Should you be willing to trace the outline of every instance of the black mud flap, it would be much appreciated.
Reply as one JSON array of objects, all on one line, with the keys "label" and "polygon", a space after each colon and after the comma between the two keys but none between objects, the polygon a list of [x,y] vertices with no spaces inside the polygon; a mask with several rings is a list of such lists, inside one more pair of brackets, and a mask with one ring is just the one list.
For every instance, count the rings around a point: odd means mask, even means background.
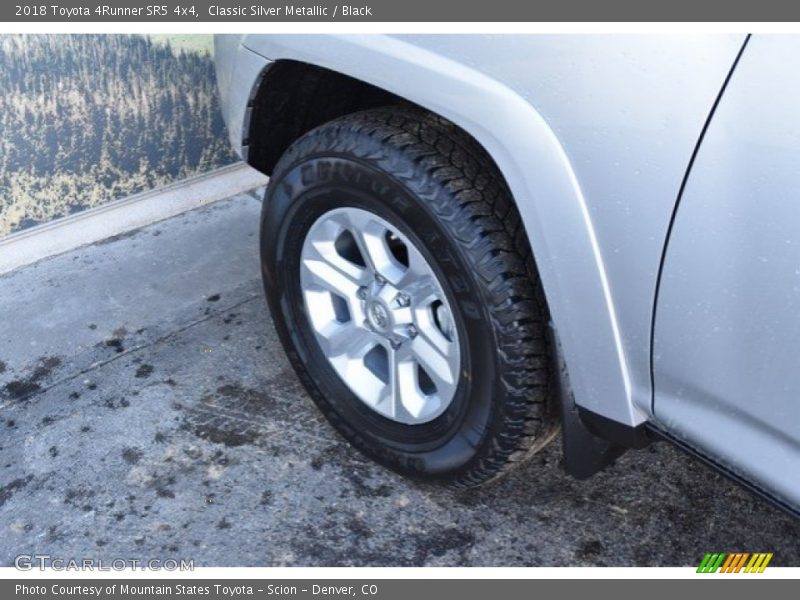
[{"label": "black mud flap", "polygon": [[557,337],[553,331],[553,337],[557,366],[564,461],[563,465],[566,472],[578,479],[587,479],[611,464],[629,448],[642,448],[648,445],[651,441],[644,426],[634,427],[627,426],[587,410],[576,405],[570,384],[566,366]]}]

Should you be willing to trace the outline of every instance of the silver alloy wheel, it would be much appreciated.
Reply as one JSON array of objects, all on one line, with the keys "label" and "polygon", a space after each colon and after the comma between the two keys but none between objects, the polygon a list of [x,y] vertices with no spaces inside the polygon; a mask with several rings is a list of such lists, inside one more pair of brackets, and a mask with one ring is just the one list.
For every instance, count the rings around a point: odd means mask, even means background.
[{"label": "silver alloy wheel", "polygon": [[315,221],[304,240],[301,258],[301,283],[307,316],[322,351],[342,380],[361,401],[386,418],[409,425],[426,423],[441,415],[452,402],[459,380],[460,358],[458,335],[448,300],[432,268],[412,242],[387,221],[375,214],[362,209],[349,207],[330,210]]}]

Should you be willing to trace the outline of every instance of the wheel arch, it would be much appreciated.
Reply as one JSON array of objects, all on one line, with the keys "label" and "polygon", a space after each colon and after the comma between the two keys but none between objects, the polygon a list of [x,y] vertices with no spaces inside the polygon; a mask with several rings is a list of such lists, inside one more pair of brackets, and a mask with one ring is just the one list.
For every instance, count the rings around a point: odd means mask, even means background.
[{"label": "wheel arch", "polygon": [[[247,147],[247,163],[265,174],[270,175],[281,156],[295,140],[316,127],[336,118],[362,110],[408,102],[388,91],[346,75],[314,64],[290,59],[280,59],[270,63],[264,71],[252,95],[250,120],[246,130],[244,143]],[[259,132],[270,132],[259,136]]]},{"label": "wheel arch", "polygon": [[[620,336],[614,304],[591,215],[570,161],[553,129],[531,103],[503,83],[469,67],[406,42],[385,36],[245,36],[242,46],[270,61],[256,82],[250,101],[253,113],[243,130],[246,160],[268,174],[280,154],[299,135],[328,120],[363,108],[409,102],[446,118],[469,134],[487,153],[505,179],[519,209],[536,261],[569,374],[575,402],[596,414],[629,426],[638,426],[648,418],[633,403],[628,362]],[[277,131],[270,142],[259,131]],[[308,98],[309,88],[328,90]],[[284,122],[271,130],[270,124]]]}]

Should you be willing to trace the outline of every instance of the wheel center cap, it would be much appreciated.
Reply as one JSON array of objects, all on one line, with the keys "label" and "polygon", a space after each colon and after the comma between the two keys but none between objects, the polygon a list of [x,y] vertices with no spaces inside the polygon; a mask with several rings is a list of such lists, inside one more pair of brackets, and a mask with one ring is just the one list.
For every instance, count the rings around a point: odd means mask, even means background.
[{"label": "wheel center cap", "polygon": [[366,309],[367,319],[373,328],[380,332],[386,332],[391,329],[391,318],[389,309],[380,302],[376,300],[368,302]]}]

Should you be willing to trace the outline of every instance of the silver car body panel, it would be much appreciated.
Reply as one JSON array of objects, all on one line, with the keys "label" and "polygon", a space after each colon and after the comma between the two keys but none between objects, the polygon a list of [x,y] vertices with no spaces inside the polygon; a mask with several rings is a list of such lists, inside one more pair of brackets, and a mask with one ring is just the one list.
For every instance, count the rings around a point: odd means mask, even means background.
[{"label": "silver car body panel", "polygon": [[221,82],[224,109],[234,145],[246,138],[247,102],[261,70],[272,60],[293,59],[325,67],[383,88],[449,118],[474,136],[494,158],[515,196],[533,249],[579,405],[627,425],[639,425],[650,417],[652,402],[649,353],[652,307],[661,252],[680,183],[711,107],[745,36],[383,36],[249,35],[217,37],[219,71],[229,71],[230,83]]},{"label": "silver car body panel", "polygon": [[[218,56],[224,109],[234,145],[246,153],[249,99],[272,60],[292,59],[328,68],[383,88],[446,117],[473,135],[495,160],[516,198],[538,266],[578,405],[625,425],[635,426],[648,421],[790,505],[800,506],[800,486],[790,474],[800,458],[800,369],[796,368],[800,323],[795,314],[800,298],[800,237],[793,193],[800,188],[800,127],[796,118],[800,89],[781,66],[800,58],[800,41],[794,37],[753,37],[732,75],[745,35],[660,36],[597,35],[483,36],[435,35],[388,36],[249,35],[217,37]],[[658,302],[655,297],[664,249],[672,222]],[[676,213],[676,204],[689,164],[693,166]],[[655,339],[651,339],[655,307]]]},{"label": "silver car body panel", "polygon": [[794,77],[787,77],[786,66],[800,60],[800,36],[755,36],[749,43],[720,102],[701,145],[679,207],[666,255],[657,311],[654,346],[655,414],[660,424],[689,443],[724,461],[731,469],[776,494],[800,506],[797,471],[800,460],[800,355],[800,229],[798,219],[798,191],[800,187],[800,87]]}]

